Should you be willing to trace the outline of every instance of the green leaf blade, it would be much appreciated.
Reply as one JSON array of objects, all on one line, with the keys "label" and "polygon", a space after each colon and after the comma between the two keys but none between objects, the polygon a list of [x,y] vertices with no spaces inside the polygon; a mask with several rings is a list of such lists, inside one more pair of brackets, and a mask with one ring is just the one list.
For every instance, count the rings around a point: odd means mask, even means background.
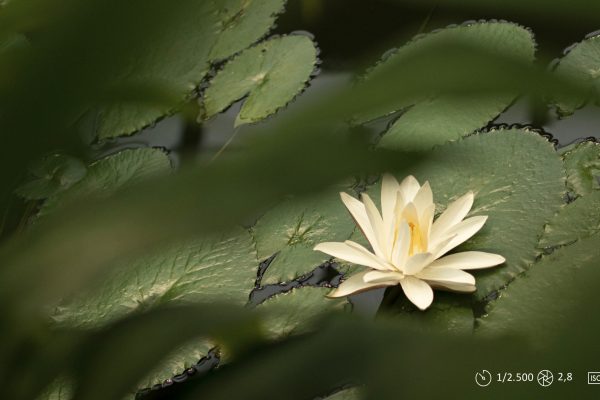
[{"label": "green leaf blade", "polygon": [[600,256],[600,246],[598,246],[598,234],[581,240],[572,245],[561,248],[532,266],[526,275],[519,277],[502,292],[499,299],[490,304],[487,316],[481,319],[477,331],[480,335],[491,336],[506,334],[517,334],[526,337],[537,345],[547,345],[554,332],[570,322],[570,316],[580,311],[582,305],[578,293],[595,290],[599,276],[597,261]]},{"label": "green leaf blade", "polygon": [[225,59],[251,45],[260,39],[273,25],[278,14],[283,12],[286,0],[227,0],[218,2],[219,12],[219,19],[222,25],[219,37],[211,51],[210,56],[211,60],[217,61]]},{"label": "green leaf blade", "polygon": [[[386,133],[381,144],[384,147],[397,148],[402,147],[422,149],[464,136],[485,125],[509,106],[518,93],[511,95],[490,93],[468,98],[454,96],[437,99],[437,93],[423,93],[417,98],[405,98],[401,101],[389,103],[385,108],[375,109],[365,114],[356,117],[356,122],[365,122],[403,110],[411,106],[396,122],[390,131]],[[529,63],[533,61],[535,49],[535,42],[530,31],[514,23],[502,21],[481,21],[441,29],[428,34],[420,35],[388,56],[366,74],[365,81],[375,78],[404,60],[410,61],[413,56],[429,46],[438,46],[447,43],[457,43],[482,49],[491,53],[504,55],[520,62]]]},{"label": "green leaf blade", "polygon": [[599,178],[600,180],[600,144],[592,141],[585,141],[576,145],[572,148],[563,153],[563,159],[567,175],[567,185],[570,190],[577,195],[581,196],[589,194],[594,191],[600,189]]},{"label": "green leaf blade", "polygon": [[554,71],[559,76],[564,78],[573,80],[583,86],[589,88],[587,97],[579,93],[576,95],[572,93],[568,93],[555,95],[553,101],[560,115],[571,115],[578,109],[584,106],[589,99],[597,97],[598,87],[600,83],[600,36],[596,35],[586,39],[569,49],[568,53],[558,62]]},{"label": "green leaf blade", "polygon": [[206,117],[210,117],[221,111],[234,102],[248,95],[236,120],[236,125],[256,122],[267,117],[286,105],[304,88],[314,70],[317,60],[317,51],[311,39],[305,36],[297,35],[292,35],[266,41],[246,50],[228,62],[218,74],[213,78],[209,87],[206,91],[204,101]]},{"label": "green leaf blade", "polygon": [[253,228],[253,235],[256,242],[258,259],[262,261],[278,253],[263,275],[261,285],[290,281],[308,273],[321,264],[330,259],[328,255],[313,250],[314,246],[319,243],[329,241],[343,241],[348,239],[356,228],[352,218],[345,208],[339,196],[339,191],[350,191],[346,186],[337,186],[318,195],[307,198],[287,199],[266,213],[256,224]]}]

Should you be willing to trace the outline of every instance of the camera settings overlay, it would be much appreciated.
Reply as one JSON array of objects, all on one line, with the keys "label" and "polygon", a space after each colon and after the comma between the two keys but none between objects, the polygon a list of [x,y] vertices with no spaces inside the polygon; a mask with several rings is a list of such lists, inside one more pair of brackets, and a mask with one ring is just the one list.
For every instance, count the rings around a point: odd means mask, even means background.
[{"label": "camera settings overlay", "polygon": [[588,372],[587,375],[587,383],[589,384],[600,385],[600,371],[595,371],[597,372]]},{"label": "camera settings overlay", "polygon": [[[513,384],[526,383],[538,385],[543,388],[559,384],[566,384],[574,382],[575,376],[573,372],[567,371],[553,371],[546,369],[535,371],[520,372],[494,371],[484,369],[475,372],[474,377],[476,385],[483,387],[487,387],[493,384]],[[588,384],[596,384],[600,385],[600,372],[588,372],[587,381]]]}]

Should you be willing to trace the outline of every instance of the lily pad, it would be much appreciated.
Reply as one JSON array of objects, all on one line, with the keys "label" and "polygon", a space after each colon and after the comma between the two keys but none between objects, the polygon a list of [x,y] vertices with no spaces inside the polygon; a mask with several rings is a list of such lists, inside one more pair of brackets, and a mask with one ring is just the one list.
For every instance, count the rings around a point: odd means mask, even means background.
[{"label": "lily pad", "polygon": [[235,231],[209,238],[201,238],[185,243],[168,247],[142,258],[122,263],[122,267],[116,267],[114,274],[109,277],[91,293],[86,294],[60,307],[54,317],[57,322],[80,326],[98,326],[134,311],[172,302],[208,302],[219,301],[245,305],[254,286],[257,266],[254,245],[248,232],[240,227]]},{"label": "lily pad", "polygon": [[564,247],[545,257],[537,263],[524,275],[519,277],[502,292],[499,299],[489,305],[487,317],[481,319],[476,332],[487,336],[512,334],[525,335],[537,346],[547,345],[552,339],[552,334],[571,321],[568,318],[580,310],[582,302],[579,293],[594,293],[600,278],[600,271],[597,260],[600,256],[600,246],[598,246],[598,234],[580,240],[573,245]]},{"label": "lily pad", "polygon": [[600,143],[589,141],[585,141],[576,145],[563,153],[563,158],[567,174],[567,185],[569,189],[577,195],[582,196],[591,193],[592,191],[600,189],[599,178],[600,180]]},{"label": "lily pad", "polygon": [[573,202],[564,206],[560,211],[545,227],[544,234],[539,243],[539,248],[548,248],[572,244],[578,240],[594,235],[600,231],[600,191],[595,191],[581,198],[579,198]]},{"label": "lily pad", "polygon": [[50,385],[44,393],[37,398],[37,400],[71,400],[73,397],[73,387],[71,382],[67,379],[59,378]]},{"label": "lily pad", "polygon": [[397,297],[390,304],[390,300],[384,298],[384,308],[379,311],[394,318],[394,320],[417,331],[436,334],[443,333],[468,335],[472,333],[474,328],[475,320],[471,303],[471,299],[467,296],[457,296],[453,294],[440,291],[436,292],[434,301],[430,307],[426,310],[422,311],[415,307],[404,295],[399,287],[389,289],[386,293],[387,298],[392,290]]},{"label": "lily pad", "polygon": [[[394,129],[389,133],[397,138],[389,138],[381,145],[392,145],[396,147],[406,138],[409,145],[420,147],[434,143],[441,143],[461,136],[483,126],[510,105],[514,97],[503,95],[496,98],[486,97],[476,107],[470,108],[478,100],[457,98],[434,100],[436,93],[430,93],[418,98],[390,103],[383,108],[356,117],[356,122],[365,122],[400,111],[416,103],[414,107],[410,108],[396,123]],[[519,25],[503,21],[482,21],[450,27],[419,36],[397,50],[386,54],[385,58],[367,73],[363,80],[368,80],[392,67],[400,60],[409,59],[423,47],[448,41],[459,41],[468,45],[482,47],[496,54],[505,54],[526,61],[532,61],[535,47],[532,33]],[[424,131],[438,139],[427,138],[425,144],[420,144],[417,134]],[[459,109],[458,115],[449,112],[462,103],[468,107]],[[425,121],[420,116],[425,116]]]},{"label": "lily pad", "polygon": [[215,345],[211,342],[207,340],[197,340],[181,347],[174,351],[146,376],[144,380],[138,384],[139,388],[151,387],[156,384],[163,383],[166,379],[170,379],[174,376],[180,374],[197,363],[201,359],[207,356],[209,352]]},{"label": "lily pad", "polygon": [[[451,202],[469,191],[474,191],[475,201],[469,216],[487,215],[488,219],[481,231],[454,251],[478,250],[503,255],[507,260],[505,264],[487,270],[473,271],[477,281],[476,299],[481,299],[504,286],[531,265],[539,253],[537,245],[545,223],[551,219],[563,203],[565,189],[562,163],[552,144],[535,132],[518,129],[498,129],[490,132],[473,135],[456,142],[451,142],[435,148],[427,159],[410,171],[421,183],[430,182],[438,215]],[[376,185],[368,191],[373,197],[379,199],[380,186]]]},{"label": "lily pad", "polygon": [[54,154],[47,157],[30,169],[32,175],[37,178],[30,181],[17,188],[15,192],[20,196],[28,200],[39,200],[47,198],[67,189],[82,179],[86,175],[87,171],[85,164],[80,160],[76,158],[59,154]]},{"label": "lily pad", "polygon": [[[147,30],[147,37],[134,51],[130,58],[130,65],[126,76],[115,77],[115,85],[147,85],[158,84],[180,97],[181,103],[189,97],[194,89],[204,78],[210,67],[210,53],[218,38],[220,31],[220,23],[214,1],[201,1],[190,7],[187,13],[182,12],[177,24],[167,24],[163,26],[153,26]],[[119,103],[107,107],[98,114],[95,121],[95,135],[103,139],[134,133],[172,111],[173,105],[165,105],[130,103]]]},{"label": "lily pad", "polygon": [[126,185],[134,183],[159,173],[165,173],[171,170],[170,160],[165,152],[159,149],[147,148],[125,150],[97,161],[90,165],[85,176],[67,190],[57,192],[46,200],[39,214],[41,216],[50,213],[58,206],[84,196],[93,194],[109,196],[117,190]]},{"label": "lily pad", "polygon": [[221,23],[220,33],[216,42],[210,54],[211,60],[216,61],[225,59],[258,41],[273,25],[278,14],[283,12],[286,0],[222,0],[218,2],[219,12],[219,19]]},{"label": "lily pad", "polygon": [[[257,267],[254,243],[246,230],[239,228],[233,232],[210,238],[199,238],[190,242],[166,248],[146,257],[126,262],[91,293],[87,293],[59,307],[53,317],[56,322],[62,325],[92,327],[101,326],[125,315],[167,303],[171,304],[186,302],[225,302],[242,305],[246,304],[255,281]],[[145,383],[156,383],[182,372],[185,368],[195,364],[211,347],[202,341],[197,346],[187,346],[172,355]]]},{"label": "lily pad", "polygon": [[252,231],[256,244],[257,254],[260,261],[279,253],[264,273],[261,284],[271,284],[292,280],[309,272],[330,258],[327,254],[311,250],[316,244],[327,241],[345,241],[353,234],[355,224],[340,199],[339,191],[349,191],[347,186],[339,186],[317,195],[306,198],[287,199],[269,211],[257,222]]},{"label": "lily pad", "polygon": [[364,398],[363,390],[360,388],[349,388],[337,392],[325,398],[325,400],[359,400]]},{"label": "lily pad", "polygon": [[272,338],[280,338],[294,334],[301,334],[310,331],[313,323],[317,321],[320,315],[327,312],[338,310],[342,310],[347,303],[345,299],[330,299],[324,296],[332,290],[328,288],[308,287],[297,288],[285,293],[279,294],[267,300],[259,305],[258,309],[265,312],[265,328]]},{"label": "lily pad", "polygon": [[[139,259],[122,261],[92,293],[86,293],[77,298],[67,301],[54,311],[53,317],[56,322],[65,326],[100,327],[118,318],[159,304],[196,301],[209,302],[223,301],[242,305],[246,303],[253,288],[258,265],[253,241],[247,230],[239,228],[232,232],[212,237],[204,237],[164,248]],[[49,213],[65,202],[91,194],[109,196],[116,190],[157,173],[164,173],[171,169],[168,157],[162,150],[154,149],[126,150],[98,161],[90,166],[86,176],[67,190],[51,197],[44,206],[43,213]],[[153,372],[144,385],[161,382],[197,362],[211,348],[207,341],[199,341],[175,352]]]},{"label": "lily pad", "polygon": [[[276,15],[283,10],[284,0],[233,0],[219,1],[212,0],[194,2],[192,7],[178,17],[176,24],[170,23],[163,26],[153,26],[147,30],[145,40],[136,48],[131,56],[126,76],[115,77],[115,86],[158,85],[178,97],[181,103],[191,98],[194,91],[207,75],[211,62],[227,58],[250,45],[262,37],[273,26]],[[133,133],[174,111],[173,104],[166,105],[130,103],[119,103],[107,107],[94,116],[94,133],[100,140]]]},{"label": "lily pad", "polygon": [[477,96],[461,97],[438,97],[420,102],[406,111],[389,129],[377,144],[381,147],[391,149],[414,150],[412,151],[426,150],[434,146],[463,137],[483,127],[506,109],[513,101],[515,96],[498,94],[494,96],[481,97]]},{"label": "lily pad", "polygon": [[236,120],[236,126],[261,120],[272,114],[292,100],[299,92],[303,90],[315,67],[317,60],[317,51],[311,39],[306,36],[293,35],[273,39],[260,43],[244,51],[226,64],[212,80],[204,95],[204,105],[207,118],[212,116],[223,110],[232,103],[248,95],[242,107]]},{"label": "lily pad", "polygon": [[582,85],[589,86],[589,96],[566,94],[555,96],[553,100],[560,115],[570,115],[577,109],[582,107],[593,96],[597,95],[600,82],[600,36],[593,36],[582,41],[569,49],[567,53],[557,64],[554,72],[559,76],[574,80]]}]

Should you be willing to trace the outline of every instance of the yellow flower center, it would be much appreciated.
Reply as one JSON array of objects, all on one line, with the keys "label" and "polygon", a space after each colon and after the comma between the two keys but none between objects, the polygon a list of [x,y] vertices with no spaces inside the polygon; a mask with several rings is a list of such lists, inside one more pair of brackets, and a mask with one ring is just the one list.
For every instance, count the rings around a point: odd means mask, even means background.
[{"label": "yellow flower center", "polygon": [[419,228],[415,223],[409,221],[410,236],[411,238],[409,250],[409,257],[416,253],[420,253],[425,251],[424,241]]}]

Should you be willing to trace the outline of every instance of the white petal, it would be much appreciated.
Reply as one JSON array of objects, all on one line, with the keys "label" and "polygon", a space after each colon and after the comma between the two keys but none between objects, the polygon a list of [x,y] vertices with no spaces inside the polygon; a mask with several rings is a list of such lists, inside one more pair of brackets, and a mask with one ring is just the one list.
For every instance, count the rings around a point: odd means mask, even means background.
[{"label": "white petal", "polygon": [[490,253],[475,251],[468,251],[449,255],[436,260],[430,264],[429,268],[444,267],[464,270],[486,268],[495,266],[506,262],[505,258],[499,255]]},{"label": "white petal", "polygon": [[406,263],[404,267],[403,272],[408,275],[413,275],[418,273],[430,263],[433,261],[433,255],[430,253],[419,253],[410,257]]},{"label": "white petal", "polygon": [[395,242],[394,246],[394,250],[392,256],[392,262],[394,266],[400,267],[405,265],[408,259],[409,254],[410,240],[410,229],[407,222],[403,220],[400,223],[398,229],[398,235]]},{"label": "white petal", "polygon": [[377,242],[375,234],[368,217],[363,203],[348,194],[341,192],[340,195],[342,200],[368,241],[371,245],[375,253],[381,258],[385,258]]},{"label": "white petal", "polygon": [[400,184],[400,191],[403,197],[406,202],[411,202],[414,198],[421,187],[415,177],[411,175],[406,177]]},{"label": "white petal", "polygon": [[392,272],[372,271],[368,271],[364,276],[363,280],[368,283],[378,283],[394,281],[397,283],[404,278],[403,274],[399,272]]},{"label": "white petal", "polygon": [[435,282],[428,282],[432,287],[438,289],[444,289],[459,292],[471,293],[476,291],[476,286],[472,285],[464,284],[460,284],[447,282],[443,283]]},{"label": "white petal", "polygon": [[430,233],[433,221],[435,209],[435,205],[432,203],[427,207],[423,210],[419,218],[419,226],[421,233],[421,237],[423,242],[423,246],[427,249],[429,245],[430,237]]},{"label": "white petal", "polygon": [[461,270],[457,269],[441,267],[435,268],[428,268],[430,267],[424,269],[415,276],[418,278],[429,282],[444,283],[444,282],[471,285],[475,285],[475,278],[470,274]]},{"label": "white petal", "polygon": [[487,216],[477,216],[466,219],[455,226],[447,232],[447,236],[456,236],[441,250],[440,250],[436,257],[437,258],[469,239],[481,229],[487,220]]},{"label": "white petal", "polygon": [[415,226],[419,226],[419,217],[418,212],[416,207],[413,202],[408,202],[403,209],[401,219],[405,219],[407,223],[411,223]]},{"label": "white petal", "polygon": [[340,285],[326,296],[331,297],[342,297],[350,295],[354,293],[376,288],[395,285],[399,282],[393,281],[374,283],[366,283],[364,280],[364,275],[371,271],[364,271],[351,276],[340,284]]},{"label": "white petal", "polygon": [[390,230],[390,225],[394,224],[394,212],[397,201],[397,194],[399,190],[399,184],[393,176],[389,174],[384,174],[382,179],[381,196],[381,202],[382,216],[386,233]]},{"label": "white petal", "polygon": [[377,254],[381,257],[387,260],[391,258],[391,255],[387,248],[387,236],[383,226],[383,221],[381,216],[376,206],[368,194],[362,192],[361,197],[365,207],[366,213],[368,217],[377,241],[378,247],[381,250],[382,254]]},{"label": "white petal", "polygon": [[448,245],[455,239],[456,235],[453,235],[438,243],[434,246],[429,245],[428,250],[428,252],[432,254],[434,260],[438,259],[440,257],[444,254],[443,252]]},{"label": "white petal", "polygon": [[419,190],[412,201],[415,205],[417,209],[420,212],[426,208],[433,204],[433,194],[428,180]]},{"label": "white petal", "polygon": [[464,219],[470,210],[473,204],[474,196],[473,192],[469,192],[464,195],[450,204],[442,214],[437,218],[432,227],[431,234],[431,240],[436,241],[450,229],[455,225]]},{"label": "white petal", "polygon": [[370,252],[366,249],[358,244],[353,242],[348,241],[344,243],[336,242],[329,242],[321,243],[315,246],[314,250],[319,251],[332,256],[352,263],[361,265],[380,270],[389,270],[386,262]]},{"label": "white petal", "polygon": [[409,276],[408,276],[400,281],[400,283],[404,292],[408,299],[420,309],[424,310],[430,306],[433,300],[433,291],[431,287],[425,282],[419,279]]}]

